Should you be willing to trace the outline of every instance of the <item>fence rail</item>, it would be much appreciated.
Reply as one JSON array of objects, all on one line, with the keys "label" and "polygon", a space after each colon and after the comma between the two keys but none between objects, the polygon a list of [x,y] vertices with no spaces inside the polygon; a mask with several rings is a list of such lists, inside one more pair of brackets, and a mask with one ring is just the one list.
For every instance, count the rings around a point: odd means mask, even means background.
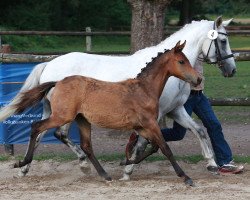
[{"label": "fence rail", "polygon": [[0,35],[32,35],[51,36],[89,36],[130,36],[130,31],[118,31],[106,32],[102,31],[98,32],[99,31],[94,32],[82,31],[0,31]]},{"label": "fence rail", "polygon": [[[91,32],[85,31],[0,31],[0,35],[22,35],[20,36],[28,35],[32,35],[51,36],[130,36],[132,32],[128,31],[108,31],[110,32],[100,31]],[[227,30],[227,33],[231,35],[250,35],[250,30],[239,30],[235,29],[237,30]],[[174,33],[176,31],[174,30],[167,30],[169,31],[165,31],[165,35],[169,35]]]},{"label": "fence rail", "polygon": [[[18,63],[37,62],[47,62],[61,55],[62,54],[52,55],[45,55],[27,54],[16,54],[0,53],[0,63]],[[236,61],[250,61],[250,51],[248,52],[235,52],[234,55]],[[122,54],[121,52],[103,52],[101,53],[109,54],[111,54],[110,55],[115,53]],[[129,54],[129,52],[122,52],[125,53]],[[94,53],[93,51],[92,53]]]},{"label": "fence rail", "polygon": [[212,106],[250,106],[250,98],[209,98],[209,102],[210,101]]}]

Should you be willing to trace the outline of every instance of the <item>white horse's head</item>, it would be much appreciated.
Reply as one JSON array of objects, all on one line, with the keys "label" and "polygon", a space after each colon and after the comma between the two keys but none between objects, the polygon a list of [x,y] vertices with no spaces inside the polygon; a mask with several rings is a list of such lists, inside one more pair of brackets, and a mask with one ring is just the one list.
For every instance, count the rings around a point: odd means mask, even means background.
[{"label": "white horse's head", "polygon": [[202,50],[203,56],[207,61],[209,63],[213,64],[217,63],[219,67],[222,72],[224,77],[232,77],[236,72],[236,66],[231,49],[230,48],[229,42],[226,31],[224,27],[228,25],[232,20],[232,19],[223,22],[221,16],[214,21],[214,25],[213,29],[214,31],[209,32],[207,37],[204,42],[202,46]]}]

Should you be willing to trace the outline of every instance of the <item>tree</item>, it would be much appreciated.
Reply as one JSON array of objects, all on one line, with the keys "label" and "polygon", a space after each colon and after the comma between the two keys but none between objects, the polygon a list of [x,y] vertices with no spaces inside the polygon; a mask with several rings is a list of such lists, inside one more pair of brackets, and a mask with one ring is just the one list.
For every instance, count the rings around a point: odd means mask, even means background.
[{"label": "tree", "polygon": [[164,28],[165,10],[167,6],[172,0],[127,0],[131,7],[132,11],[131,34],[131,54],[138,50],[147,47],[155,45],[159,43],[163,39],[164,33]]},{"label": "tree", "polygon": [[194,0],[182,0],[181,4],[180,17],[179,21],[179,25],[184,25],[190,22],[191,22],[194,13],[191,11],[193,11],[192,6],[194,2]]},{"label": "tree", "polygon": [[206,19],[205,15],[205,11],[203,7],[204,1],[205,0],[182,0],[180,3],[180,12],[179,21],[178,25],[182,26],[186,24],[191,22],[193,20],[197,20]]}]

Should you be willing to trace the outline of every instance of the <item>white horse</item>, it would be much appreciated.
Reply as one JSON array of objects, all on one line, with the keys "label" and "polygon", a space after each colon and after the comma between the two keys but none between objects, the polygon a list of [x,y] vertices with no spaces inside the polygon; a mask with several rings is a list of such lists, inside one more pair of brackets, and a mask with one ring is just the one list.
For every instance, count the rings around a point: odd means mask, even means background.
[{"label": "white horse", "polygon": [[[222,18],[220,17],[213,21],[209,21],[203,20],[199,22],[195,21],[187,25],[166,39],[156,46],[151,47],[138,51],[132,55],[123,57],[119,56],[110,56],[96,55],[74,52],[58,57],[47,63],[43,63],[36,66],[26,80],[21,90],[12,101],[12,102],[5,107],[0,112],[0,122],[11,116],[15,111],[15,105],[20,99],[21,92],[32,88],[40,84],[51,81],[58,81],[68,76],[75,75],[82,75],[106,81],[119,81],[134,77],[146,66],[146,62],[150,62],[152,57],[156,56],[158,52],[162,52],[166,49],[171,49],[180,40],[187,41],[186,46],[183,52],[189,60],[193,67],[199,55],[214,63],[219,62],[220,68],[225,77],[233,76],[236,71],[235,60],[227,55],[232,55],[228,40],[224,26],[227,26],[232,20],[222,22]],[[174,120],[184,127],[192,131],[199,139],[204,157],[208,162],[207,167],[208,171],[217,172],[218,167],[214,159],[213,153],[208,143],[205,133],[202,128],[195,123],[185,110],[184,105],[190,93],[190,84],[174,77],[170,77],[166,84],[160,99],[159,112],[158,120],[167,114]],[[77,154],[80,161],[82,161],[83,167],[87,164],[85,160],[86,157],[82,150],[67,137],[70,124],[67,124],[57,130],[55,136],[67,145]],[[221,33],[216,40],[217,44],[208,38],[208,32],[213,29]],[[48,93],[48,99],[45,100],[43,118],[47,118],[50,114],[49,95]],[[125,169],[125,173],[122,179],[129,179],[129,175],[132,171],[133,167],[129,165]],[[21,169],[21,175],[23,176],[29,171],[30,164]],[[43,135],[47,132],[42,132],[37,139],[37,147]]]}]

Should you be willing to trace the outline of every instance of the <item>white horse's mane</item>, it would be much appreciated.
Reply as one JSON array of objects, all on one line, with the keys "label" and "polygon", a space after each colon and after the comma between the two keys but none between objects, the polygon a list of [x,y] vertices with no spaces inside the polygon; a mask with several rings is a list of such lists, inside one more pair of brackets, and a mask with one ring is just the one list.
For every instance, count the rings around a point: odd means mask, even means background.
[{"label": "white horse's mane", "polygon": [[[137,56],[139,55],[136,55],[145,52],[154,50],[155,51],[157,49],[162,52],[164,49],[162,48],[167,48],[169,49],[175,46],[176,42],[180,40],[183,42],[189,38],[192,37],[200,38],[203,33],[204,35],[204,31],[208,32],[209,29],[212,29],[214,21],[202,20],[200,21],[193,21],[189,24],[187,24],[179,30],[161,42],[157,45],[152,47],[148,47],[138,51],[133,54]],[[188,31],[191,29],[193,31]],[[194,34],[195,32],[195,36]]]}]

